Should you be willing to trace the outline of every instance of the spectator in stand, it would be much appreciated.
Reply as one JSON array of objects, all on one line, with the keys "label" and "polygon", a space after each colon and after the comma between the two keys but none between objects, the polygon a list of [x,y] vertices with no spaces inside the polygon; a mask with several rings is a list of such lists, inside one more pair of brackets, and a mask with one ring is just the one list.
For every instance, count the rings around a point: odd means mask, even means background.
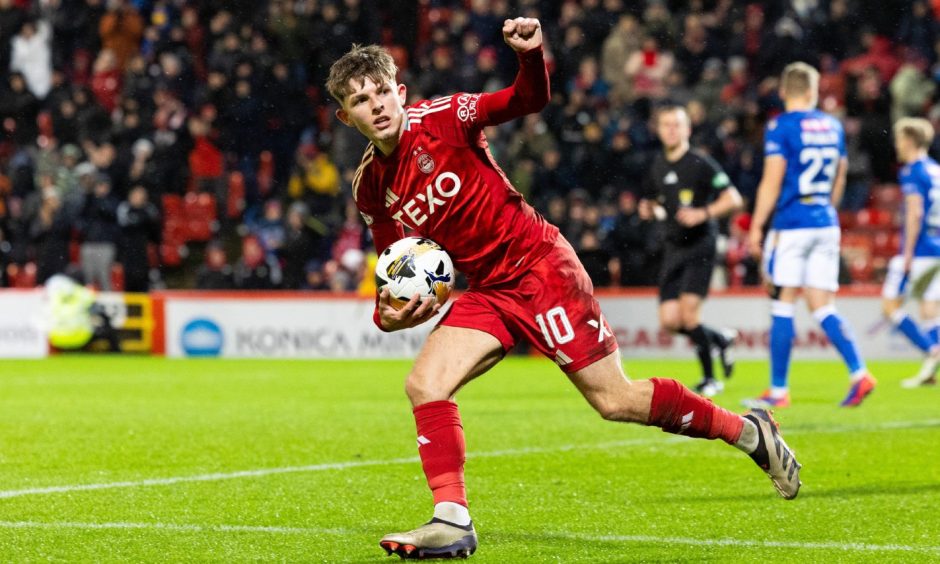
[{"label": "spectator in stand", "polygon": [[39,109],[39,102],[34,94],[28,90],[23,74],[16,72],[10,72],[8,79],[9,88],[0,93],[0,115],[3,121],[3,134],[11,137],[16,145],[23,147],[32,146],[35,142],[38,132],[36,121]]},{"label": "spectator in stand", "polygon": [[242,256],[235,265],[234,272],[235,287],[242,290],[271,290],[279,288],[282,282],[282,272],[276,260],[268,258],[260,242],[256,237],[249,235],[242,240]]},{"label": "spectator in stand", "polygon": [[303,287],[307,278],[306,269],[309,261],[320,255],[319,247],[323,246],[321,236],[311,227],[308,207],[301,202],[295,202],[289,207],[287,215],[287,226],[284,244],[281,251],[284,265],[283,272],[285,289],[299,289]]},{"label": "spectator in stand", "polygon": [[267,259],[277,261],[285,243],[286,231],[282,205],[279,200],[271,199],[264,203],[262,217],[252,226],[251,231],[265,251]]},{"label": "spectator in stand", "polygon": [[189,119],[189,132],[194,141],[188,156],[188,161],[194,185],[197,190],[208,192],[215,196],[220,217],[226,217],[223,211],[226,200],[226,187],[223,180],[224,166],[224,157],[221,151],[209,136],[210,128],[208,120],[197,117]]},{"label": "spectator in stand", "polygon": [[234,270],[228,263],[223,245],[216,241],[208,244],[206,248],[205,261],[199,268],[197,273],[196,288],[203,290],[229,290],[235,288]]},{"label": "spectator in stand", "polygon": [[25,12],[15,5],[15,0],[0,0],[0,69],[9,69],[11,56],[12,47],[11,43],[14,36],[18,33],[26,18]]},{"label": "spectator in stand", "polygon": [[143,19],[131,3],[126,0],[107,0],[107,12],[100,18],[99,29],[102,48],[112,50],[116,56],[118,68],[123,71],[128,60],[138,52],[143,35],[144,27]]},{"label": "spectator in stand", "polygon": [[659,240],[656,223],[649,221],[645,221],[640,218],[637,211],[637,195],[629,191],[622,191],[618,196],[619,211],[613,228],[605,242],[611,254],[609,269],[612,284],[622,286],[654,285],[658,269],[650,258],[658,250]]},{"label": "spectator in stand", "polygon": [[726,263],[729,273],[729,286],[733,287],[748,286],[756,286],[761,284],[761,278],[760,265],[749,252],[747,238],[750,225],[750,215],[746,213],[740,213],[729,223],[729,234],[726,255]]},{"label": "spectator in stand", "polygon": [[645,97],[657,100],[663,99],[667,95],[664,84],[667,76],[673,68],[674,58],[670,51],[662,50],[656,37],[649,36],[643,40],[641,50],[633,53],[628,60],[625,71],[628,78],[633,84],[633,94],[635,98]]},{"label": "spectator in stand", "polygon": [[149,244],[158,244],[160,237],[160,215],[156,206],[148,201],[148,190],[144,185],[138,184],[131,188],[127,199],[117,207],[117,221],[121,231],[120,248],[121,260],[124,270],[124,290],[130,292],[147,292],[150,288],[150,264],[148,248]]},{"label": "spectator in stand", "polygon": [[82,272],[85,284],[94,284],[102,291],[110,291],[112,287],[111,282],[111,270],[116,258],[116,243],[119,239],[119,227],[117,221],[117,212],[118,202],[111,192],[111,179],[103,174],[99,174],[94,183],[92,193],[86,196],[80,219],[83,242],[80,249],[80,259]]},{"label": "spectator in stand", "polygon": [[891,117],[892,123],[903,117],[918,116],[923,115],[936,90],[936,83],[921,70],[920,65],[910,63],[906,63],[899,70],[889,84],[889,90],[892,100]]},{"label": "spectator in stand", "polygon": [[308,113],[307,105],[301,85],[291,74],[287,63],[278,60],[272,67],[263,89],[263,106],[265,114],[266,133],[267,137],[266,144],[274,155],[274,182],[281,191],[286,186],[290,173],[294,153]]},{"label": "spectator in stand", "polygon": [[608,251],[602,247],[596,230],[590,229],[584,232],[579,243],[578,258],[584,267],[595,287],[602,287],[609,286],[611,282],[611,274],[609,268],[609,264],[611,257]]},{"label": "spectator in stand", "polygon": [[628,79],[625,71],[627,62],[634,52],[638,51],[641,46],[641,28],[635,16],[628,14],[622,14],[617,23],[604,42],[601,54],[601,66],[603,79],[611,85],[611,104],[618,105],[632,98],[632,83]]},{"label": "spectator in stand", "polygon": [[0,222],[0,287],[6,287],[10,286],[10,282],[8,279],[7,272],[8,266],[12,263],[11,256],[13,247],[7,239],[4,226]]},{"label": "spectator in stand", "polygon": [[62,147],[60,152],[61,156],[61,161],[55,169],[55,185],[63,202],[80,189],[77,168],[82,155],[81,150],[75,145],[67,144]]},{"label": "spectator in stand", "polygon": [[318,150],[315,145],[307,143],[297,150],[296,163],[288,184],[288,195],[295,200],[300,200],[306,203],[311,213],[332,227],[339,225],[340,187],[339,171],[326,153]]},{"label": "spectator in stand", "polygon": [[[341,261],[346,252],[353,249],[361,251],[365,246],[366,239],[369,236],[361,219],[358,209],[352,200],[347,200],[345,207],[345,220],[339,229],[337,230],[331,253],[333,260]],[[377,252],[382,252],[378,248]]]},{"label": "spectator in stand", "polygon": [[148,192],[155,191],[160,188],[160,178],[156,167],[152,160],[154,149],[154,145],[148,138],[140,138],[135,141],[132,146],[131,151],[132,160],[130,164],[128,175],[128,181],[131,186],[138,185],[145,187]]},{"label": "spectator in stand", "polygon": [[890,95],[882,79],[882,73],[873,65],[864,71],[857,77],[855,87],[850,89],[846,101],[848,116],[859,117],[860,123],[859,138],[861,150],[870,155],[873,175],[880,181],[887,182],[893,180],[894,173],[893,152],[890,146],[888,132],[891,128],[890,110],[891,106]]},{"label": "spectator in stand", "polygon": [[19,32],[12,40],[12,53],[10,63],[10,71],[19,72],[24,76],[29,91],[40,100],[45,98],[51,88],[52,78],[51,31],[48,22],[41,20],[33,20],[29,19],[24,22]]},{"label": "spectator in stand", "polygon": [[[327,266],[329,243],[344,223],[343,209],[365,143],[353,131],[338,127],[323,89],[325,65],[352,42],[388,44],[402,71],[421,90],[434,90],[448,77],[474,91],[491,91],[511,81],[516,62],[498,49],[500,24],[511,2],[431,2],[429,16],[439,18],[422,28],[415,3],[288,0],[232,3],[185,0],[0,0],[0,68],[11,70],[0,92],[0,169],[8,172],[12,186],[6,230],[19,264],[35,254],[28,232],[42,203],[40,181],[47,185],[50,168],[66,214],[80,214],[71,201],[80,158],[66,155],[66,145],[80,147],[91,165],[112,178],[112,191],[121,201],[128,187],[144,183],[156,203],[164,193],[183,194],[192,187],[215,194],[220,211],[228,211],[229,175],[236,171],[232,203],[239,203],[245,191],[249,206],[232,205],[232,222],[222,222],[220,237],[233,240],[238,222],[253,222],[263,200],[301,201],[311,209],[307,221],[316,235],[321,271],[340,272],[342,265]],[[523,2],[523,11],[539,10],[548,39],[553,99],[539,116],[487,130],[491,151],[540,211],[559,211],[576,185],[588,190],[601,208],[617,204],[616,192],[630,189],[657,147],[648,126],[651,103],[664,96],[688,107],[695,124],[693,144],[714,155],[744,193],[761,175],[759,138],[765,121],[781,110],[774,74],[795,56],[816,56],[822,73],[820,106],[834,113],[845,112],[859,127],[846,125],[853,191],[845,201],[852,207],[865,204],[872,181],[894,181],[894,166],[886,131],[890,115],[934,113],[940,44],[930,2],[923,0],[864,7],[856,0],[784,3],[696,2],[585,0],[577,2]],[[41,64],[9,65],[14,34],[19,42]],[[587,208],[576,202],[572,223],[580,239]],[[152,156],[143,159],[138,139],[153,143]],[[42,42],[40,27],[52,26],[52,43]],[[35,88],[34,73],[45,76],[46,92]],[[601,246],[617,256],[603,229]],[[552,219],[568,229],[566,212]]]},{"label": "spectator in stand", "polygon": [[306,277],[302,287],[306,290],[325,291],[330,289],[328,281],[325,273],[323,264],[316,260],[310,260],[304,267]]},{"label": "spectator in stand", "polygon": [[901,43],[906,45],[915,52],[917,56],[928,59],[933,55],[934,43],[938,37],[938,23],[930,8],[924,0],[914,0],[910,5],[909,10],[904,15],[897,33],[897,40]]},{"label": "spectator in stand", "polygon": [[117,104],[117,100],[122,88],[122,77],[117,58],[113,51],[106,49],[100,52],[94,63],[92,77],[90,86],[97,102],[109,114],[113,112]]},{"label": "spectator in stand", "polygon": [[44,192],[41,206],[31,226],[29,235],[32,244],[36,246],[37,283],[42,284],[55,274],[65,273],[69,263],[69,247],[72,228],[70,218],[65,214],[59,197],[53,188]]}]

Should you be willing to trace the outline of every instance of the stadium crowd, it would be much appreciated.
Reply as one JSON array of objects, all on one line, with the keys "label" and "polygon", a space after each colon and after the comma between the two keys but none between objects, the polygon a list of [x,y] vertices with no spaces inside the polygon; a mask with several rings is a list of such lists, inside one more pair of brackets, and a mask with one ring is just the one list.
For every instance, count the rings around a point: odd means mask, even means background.
[{"label": "stadium crowd", "polygon": [[[542,19],[554,97],[542,113],[486,131],[492,152],[513,183],[573,243],[597,286],[653,284],[661,249],[656,224],[639,219],[636,208],[648,163],[659,147],[650,122],[657,103],[685,103],[693,125],[693,145],[714,156],[750,204],[761,175],[763,125],[781,109],[776,77],[787,62],[807,60],[822,72],[820,106],[845,123],[850,165],[844,213],[863,212],[897,173],[888,131],[894,118],[923,114],[940,126],[940,1],[795,0],[781,2],[628,0],[539,1],[435,0],[421,2],[358,0],[0,0],[0,212],[0,285],[30,285],[63,271],[106,290],[116,283],[128,290],[168,287],[352,290],[368,279],[369,234],[351,200],[350,185],[364,147],[358,135],[338,122],[324,84],[329,65],[355,42],[384,44],[396,58],[411,101],[462,91],[494,90],[511,83],[516,67],[514,53],[502,44],[500,29],[505,17],[523,15]],[[722,284],[757,284],[757,271],[746,252],[747,213],[724,226]]]}]

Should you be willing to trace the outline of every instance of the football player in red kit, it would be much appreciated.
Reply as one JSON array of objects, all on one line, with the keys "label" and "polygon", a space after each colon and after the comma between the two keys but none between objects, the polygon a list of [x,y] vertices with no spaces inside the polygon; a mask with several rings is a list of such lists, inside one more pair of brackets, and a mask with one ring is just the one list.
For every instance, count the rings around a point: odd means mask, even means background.
[{"label": "football player in red kit", "polygon": [[[489,370],[522,338],[554,361],[604,419],[661,427],[666,432],[724,441],[746,452],[770,477],[780,495],[790,500],[799,493],[799,466],[767,411],[753,410],[742,417],[717,406],[670,379],[631,381],[625,377],[616,341],[593,295],[592,284],[569,243],[515,191],[489,152],[482,128],[541,110],[549,99],[549,82],[542,49],[542,35],[538,19],[518,18],[503,22],[504,41],[518,54],[519,69],[513,85],[494,93],[461,93],[404,107],[407,87],[396,82],[397,69],[391,57],[379,46],[355,46],[332,65],[327,87],[340,104],[337,116],[345,124],[356,128],[371,141],[353,180],[353,196],[380,251],[404,235],[403,226],[442,245],[469,280],[469,289],[455,302],[428,337],[405,383],[416,421],[420,459],[435,503],[431,521],[411,531],[386,535],[379,543],[386,551],[408,558],[467,556],[477,548],[477,537],[470,517],[464,483],[465,441],[455,395],[464,384]],[[438,307],[415,296],[399,310],[394,307],[385,288],[378,294],[374,320],[384,332],[418,326],[438,314]]]}]

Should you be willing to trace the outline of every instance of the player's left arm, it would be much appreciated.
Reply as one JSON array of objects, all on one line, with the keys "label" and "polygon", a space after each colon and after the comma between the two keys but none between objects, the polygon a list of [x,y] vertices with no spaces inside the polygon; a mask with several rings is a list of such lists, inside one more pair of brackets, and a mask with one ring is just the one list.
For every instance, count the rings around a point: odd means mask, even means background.
[{"label": "player's left arm", "polygon": [[787,164],[786,159],[781,155],[769,155],[764,158],[763,174],[758,189],[748,238],[750,251],[753,256],[758,257],[762,254],[762,244],[764,229],[775,208],[780,195]]},{"label": "player's left arm", "polygon": [[517,53],[519,69],[512,85],[497,92],[478,94],[476,124],[481,127],[503,123],[530,113],[538,112],[547,104],[550,98],[548,71],[544,60],[542,35],[540,22],[533,18],[506,19],[502,29],[505,42]]}]

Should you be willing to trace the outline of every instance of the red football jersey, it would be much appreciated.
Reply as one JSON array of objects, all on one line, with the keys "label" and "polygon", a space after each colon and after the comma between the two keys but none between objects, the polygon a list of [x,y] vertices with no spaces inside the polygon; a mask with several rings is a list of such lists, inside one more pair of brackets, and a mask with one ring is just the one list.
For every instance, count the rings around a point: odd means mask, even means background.
[{"label": "red football jersey", "polygon": [[472,288],[508,282],[526,271],[552,248],[559,231],[533,209],[513,187],[490,153],[482,128],[540,110],[548,100],[548,81],[541,47],[519,55],[520,69],[513,86],[494,93],[460,93],[434,100],[425,100],[406,108],[406,125],[396,149],[386,157],[370,143],[353,182],[353,197],[366,222],[371,228],[378,253],[404,235],[403,226],[440,244],[451,256],[457,269],[466,275]]}]

